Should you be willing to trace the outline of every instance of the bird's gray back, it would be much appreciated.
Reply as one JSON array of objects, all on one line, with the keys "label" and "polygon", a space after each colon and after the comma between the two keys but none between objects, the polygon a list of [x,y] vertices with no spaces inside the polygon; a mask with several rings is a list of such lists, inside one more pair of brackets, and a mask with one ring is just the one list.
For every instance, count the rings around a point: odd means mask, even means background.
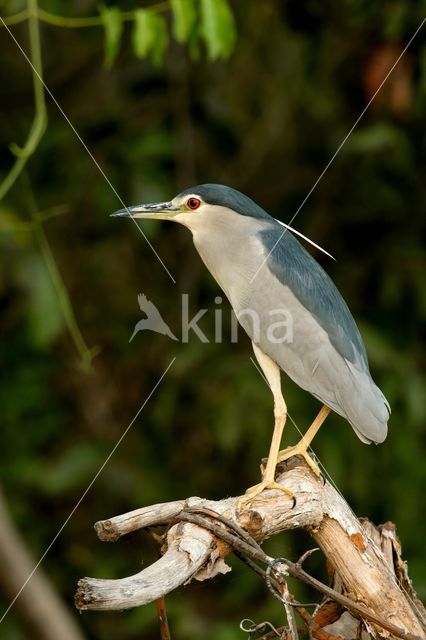
[{"label": "bird's gray back", "polygon": [[265,247],[268,254],[266,265],[280,282],[288,286],[303,305],[316,319],[329,336],[330,341],[340,354],[346,359],[362,370],[368,370],[368,361],[366,351],[360,333],[348,307],[334,283],[329,276],[314,258],[309,254],[292,234],[283,228],[275,221],[271,221],[260,233],[261,240]]},{"label": "bird's gray back", "polygon": [[[348,419],[359,437],[365,442],[381,442],[386,436],[389,411],[385,398],[370,376],[366,353],[360,334],[345,302],[330,278],[320,266],[289,232],[283,233],[283,228],[271,217],[257,219],[222,213],[219,206],[215,226],[203,227],[194,234],[194,242],[203,260],[228,297],[241,324],[251,338],[266,353],[299,385],[335,411]],[[275,319],[270,315],[279,309],[288,310],[292,316],[293,332],[291,341],[272,342],[268,330]],[[254,310],[260,319],[260,331],[256,332],[250,314],[240,312]]]}]

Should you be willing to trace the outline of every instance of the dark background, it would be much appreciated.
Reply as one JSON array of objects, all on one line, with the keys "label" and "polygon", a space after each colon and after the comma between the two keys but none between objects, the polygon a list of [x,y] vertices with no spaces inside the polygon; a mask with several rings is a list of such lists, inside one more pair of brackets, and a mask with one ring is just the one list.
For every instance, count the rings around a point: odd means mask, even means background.
[{"label": "dark background", "polygon": [[[196,253],[189,232],[176,224],[144,222],[141,226],[175,279],[174,285],[133,223],[107,217],[122,205],[51,100],[47,97],[48,127],[26,168],[0,203],[1,450],[0,457],[2,487],[12,520],[37,561],[173,357],[177,359],[42,563],[43,569],[71,609],[77,580],[82,576],[121,577],[156,559],[156,546],[142,533],[109,546],[98,542],[93,531],[93,522],[140,506],[196,495],[215,498],[238,494],[259,480],[259,459],[267,453],[273,426],[272,396],[250,360],[251,344],[242,333],[236,346],[229,343],[229,305],[222,303],[225,341],[213,343],[214,296],[222,294]],[[103,28],[73,29],[40,25],[45,81],[126,204],[169,199],[192,183],[219,182],[241,189],[284,223],[290,220],[426,14],[426,2],[294,1],[235,2],[231,3],[237,31],[235,46],[228,60],[209,60],[201,43],[198,60],[171,36],[163,64],[137,59],[132,52],[129,25],[124,29],[120,53],[111,68],[104,65]],[[356,513],[377,523],[395,521],[414,585],[420,596],[426,596],[424,537],[424,359],[421,326],[426,314],[424,256],[426,45],[421,31],[294,221],[294,226],[333,254],[336,262],[311,249],[344,295],[365,339],[373,376],[393,406],[389,435],[383,446],[364,446],[342,418],[332,415],[314,442],[314,449]],[[209,583],[195,584],[167,598],[172,637],[226,640],[243,637],[238,624],[245,617],[281,624],[283,610],[248,569],[231,559],[234,571]],[[0,179],[15,162],[8,143],[23,143],[34,113],[31,70],[4,28],[0,30]],[[212,341],[204,345],[193,334],[187,345],[153,333],[140,333],[129,343],[134,324],[141,318],[136,299],[140,291],[155,303],[174,332],[180,334],[180,294],[189,293],[191,315],[206,307],[210,312],[200,324]],[[88,613],[75,617],[87,639],[145,639],[159,636],[154,606],[121,613]],[[305,431],[320,405],[283,375],[283,390],[292,418]],[[304,533],[294,532],[267,542],[268,552],[294,560],[313,543]],[[85,1],[62,3],[45,0],[42,7],[58,14],[96,16],[97,3]],[[33,638],[16,605],[3,622],[4,638]],[[10,28],[28,51],[26,22]],[[1,14],[8,15],[26,7],[24,2],[5,2]],[[88,348],[100,348],[89,369],[83,362],[87,354],[78,330]],[[284,445],[296,442],[298,435],[290,422],[284,434]],[[317,576],[325,578],[320,557],[308,566]],[[297,584],[291,585],[298,598],[314,598]],[[12,597],[0,590],[1,612]],[[36,214],[42,212],[42,236]],[[72,312],[80,329],[72,327]]]}]

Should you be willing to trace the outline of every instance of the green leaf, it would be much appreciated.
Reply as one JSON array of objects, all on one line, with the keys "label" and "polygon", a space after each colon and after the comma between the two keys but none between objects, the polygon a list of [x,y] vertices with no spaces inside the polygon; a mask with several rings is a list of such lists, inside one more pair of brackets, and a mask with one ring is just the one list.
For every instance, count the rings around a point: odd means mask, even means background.
[{"label": "green leaf", "polygon": [[137,58],[145,58],[150,52],[153,62],[157,65],[162,63],[168,44],[168,37],[166,23],[164,19],[152,10],[138,9],[135,13],[134,27],[132,35],[133,50]]},{"label": "green leaf", "polygon": [[162,63],[168,46],[168,35],[166,23],[163,17],[155,14],[155,29],[156,35],[154,43],[152,50],[152,59],[154,64],[158,65]]},{"label": "green leaf", "polygon": [[101,451],[97,450],[93,445],[84,443],[77,442],[72,444],[62,451],[56,456],[52,456],[48,461],[43,459],[39,460],[33,465],[29,465],[27,473],[27,481],[32,481],[32,485],[40,488],[44,494],[53,496],[75,491],[86,484],[93,476],[94,471],[98,468],[103,456]]},{"label": "green leaf", "polygon": [[15,241],[22,242],[21,231],[32,231],[33,227],[31,222],[20,219],[18,215],[12,210],[2,204],[0,206],[0,234],[6,233],[10,233]]},{"label": "green leaf", "polygon": [[99,9],[105,32],[105,65],[110,68],[119,51],[123,29],[123,25],[121,11],[116,7],[105,7],[101,6]]},{"label": "green leaf", "polygon": [[64,318],[59,305],[56,291],[42,258],[37,254],[30,254],[24,258],[17,271],[17,278],[22,286],[26,288],[29,294],[28,298],[27,319],[29,334],[33,345],[39,348],[47,348],[64,329]]},{"label": "green leaf", "polygon": [[154,45],[156,35],[155,22],[155,14],[151,11],[144,9],[139,9],[135,11],[134,25],[132,33],[132,40],[133,52],[137,58],[142,58],[146,57],[148,53]]},{"label": "green leaf", "polygon": [[234,18],[227,0],[201,0],[201,8],[202,28],[201,32],[206,44],[209,58],[212,60],[219,58],[227,59],[233,50],[236,35]]},{"label": "green leaf", "polygon": [[194,61],[198,61],[201,57],[200,34],[200,30],[197,24],[190,35],[187,46],[188,48],[190,58]]},{"label": "green leaf", "polygon": [[406,144],[405,137],[395,125],[384,122],[377,122],[375,124],[359,129],[352,134],[348,147],[347,152],[351,152],[360,153],[364,155],[370,153],[374,153],[382,151],[389,151],[393,149],[398,149],[400,157],[405,150]]},{"label": "green leaf", "polygon": [[173,32],[177,41],[182,42],[186,42],[193,30],[197,18],[194,0],[171,0],[171,5],[173,16]]}]

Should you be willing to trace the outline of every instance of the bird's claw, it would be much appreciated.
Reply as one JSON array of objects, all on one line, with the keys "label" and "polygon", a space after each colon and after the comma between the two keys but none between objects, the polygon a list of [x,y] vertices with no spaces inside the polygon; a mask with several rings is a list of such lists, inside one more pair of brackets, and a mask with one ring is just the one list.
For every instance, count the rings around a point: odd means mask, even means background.
[{"label": "bird's claw", "polygon": [[264,481],[247,489],[245,495],[238,500],[237,507],[238,512],[243,508],[257,496],[265,490],[270,489],[279,490],[285,493],[289,497],[295,501],[293,492],[282,485],[274,481]]},{"label": "bird's claw", "polygon": [[301,455],[304,459],[310,468],[317,477],[321,476],[321,472],[318,466],[307,452],[305,448],[300,447],[299,445],[294,445],[296,446],[289,447],[279,452],[277,462],[282,462],[292,457],[297,455]]}]

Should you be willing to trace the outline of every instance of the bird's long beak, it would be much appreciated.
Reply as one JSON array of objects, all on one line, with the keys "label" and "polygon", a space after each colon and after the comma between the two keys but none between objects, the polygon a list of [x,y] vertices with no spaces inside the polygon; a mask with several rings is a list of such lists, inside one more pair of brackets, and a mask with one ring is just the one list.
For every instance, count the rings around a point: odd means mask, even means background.
[{"label": "bird's long beak", "polygon": [[112,216],[129,217],[147,219],[151,219],[168,220],[172,219],[181,211],[180,207],[175,206],[170,202],[164,202],[160,203],[143,204],[124,208],[113,213]]}]

